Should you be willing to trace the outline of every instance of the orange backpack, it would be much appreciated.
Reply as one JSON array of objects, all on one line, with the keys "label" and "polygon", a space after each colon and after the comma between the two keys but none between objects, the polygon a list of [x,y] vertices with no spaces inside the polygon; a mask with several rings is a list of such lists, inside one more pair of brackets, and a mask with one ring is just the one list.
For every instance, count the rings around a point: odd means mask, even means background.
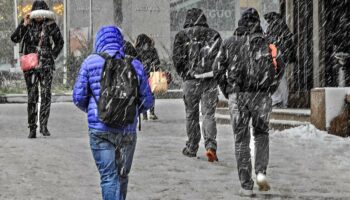
[{"label": "orange backpack", "polygon": [[273,64],[276,71],[277,71],[277,66],[278,68],[277,63],[277,59],[276,61],[277,55],[277,47],[273,44],[269,44],[270,53],[271,53],[273,61]]}]

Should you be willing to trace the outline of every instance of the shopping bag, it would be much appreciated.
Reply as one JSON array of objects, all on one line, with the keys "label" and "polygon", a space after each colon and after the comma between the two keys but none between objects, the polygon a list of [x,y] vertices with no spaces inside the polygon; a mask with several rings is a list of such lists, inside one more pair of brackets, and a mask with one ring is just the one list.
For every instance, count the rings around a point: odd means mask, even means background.
[{"label": "shopping bag", "polygon": [[167,77],[165,72],[159,71],[152,71],[154,72],[150,72],[149,85],[150,83],[151,91],[154,93],[163,93],[167,92],[168,88]]}]

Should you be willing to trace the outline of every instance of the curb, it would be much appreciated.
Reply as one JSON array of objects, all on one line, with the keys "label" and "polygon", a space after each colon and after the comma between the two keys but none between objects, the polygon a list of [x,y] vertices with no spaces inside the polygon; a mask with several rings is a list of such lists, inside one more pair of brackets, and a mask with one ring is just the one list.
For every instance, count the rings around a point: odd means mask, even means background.
[{"label": "curb", "polygon": [[[0,94],[0,104],[6,104],[27,103],[28,97],[27,99],[27,94]],[[182,99],[183,97],[182,90],[168,90],[168,92],[160,94],[155,94],[156,99]],[[51,102],[53,103],[66,102],[72,102],[72,93],[65,93],[57,94],[53,93],[51,98]]]},{"label": "curb", "polygon": [[[0,104],[4,104],[19,103],[27,103],[28,101],[27,94],[1,94],[0,97]],[[72,93],[68,93],[58,94],[53,93],[51,98],[51,102],[53,103],[62,102],[72,102]]]}]

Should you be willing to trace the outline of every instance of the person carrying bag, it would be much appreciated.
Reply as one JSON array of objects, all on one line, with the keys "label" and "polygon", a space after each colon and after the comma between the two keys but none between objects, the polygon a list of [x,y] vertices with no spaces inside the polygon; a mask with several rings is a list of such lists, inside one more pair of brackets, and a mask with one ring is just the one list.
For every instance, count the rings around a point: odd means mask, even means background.
[{"label": "person carrying bag", "polygon": [[23,54],[20,59],[21,69],[23,70],[28,94],[28,123],[30,131],[28,138],[36,138],[36,133],[38,113],[39,85],[40,84],[41,97],[40,118],[40,132],[45,136],[50,136],[47,126],[50,113],[51,99],[51,87],[54,68],[55,70],[55,60],[63,48],[64,42],[62,35],[58,26],[55,22],[55,15],[44,1],[34,1],[31,12],[25,16],[14,32],[11,36],[11,40],[15,43],[22,43],[21,53]]}]

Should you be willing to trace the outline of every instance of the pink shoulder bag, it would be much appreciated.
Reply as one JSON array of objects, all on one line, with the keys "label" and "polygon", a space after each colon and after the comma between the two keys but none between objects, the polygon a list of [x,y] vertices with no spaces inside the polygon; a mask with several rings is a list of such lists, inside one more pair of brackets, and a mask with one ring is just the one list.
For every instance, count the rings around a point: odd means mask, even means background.
[{"label": "pink shoulder bag", "polygon": [[[25,55],[21,56],[20,59],[20,63],[21,69],[25,72],[30,70],[33,69],[37,68],[39,65],[39,55],[37,51],[36,53],[32,53]],[[42,30],[40,34],[40,38],[38,47],[41,48],[44,32],[44,27],[42,27]]]}]

